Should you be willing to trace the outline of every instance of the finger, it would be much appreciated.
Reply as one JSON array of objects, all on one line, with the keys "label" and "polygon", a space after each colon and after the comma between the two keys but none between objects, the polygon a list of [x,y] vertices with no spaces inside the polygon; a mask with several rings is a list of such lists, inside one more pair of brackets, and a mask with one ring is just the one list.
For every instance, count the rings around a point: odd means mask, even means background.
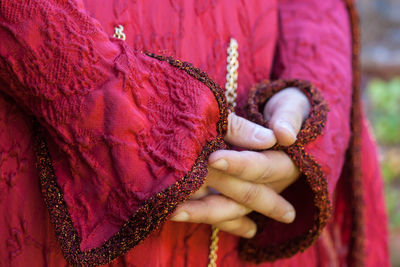
[{"label": "finger", "polygon": [[271,147],[276,143],[276,139],[272,130],[266,128],[245,119],[232,113],[228,117],[228,127],[226,135],[224,139],[227,142],[233,145],[249,149],[267,149]]},{"label": "finger", "polygon": [[172,221],[199,223],[214,224],[222,221],[231,220],[241,217],[249,213],[251,210],[240,204],[224,196],[220,195],[210,195],[202,199],[196,200],[190,200],[178,206],[171,218]]},{"label": "finger", "polygon": [[258,184],[238,179],[232,176],[223,175],[215,179],[209,179],[208,184],[217,190],[222,194],[245,206],[266,216],[281,222],[288,223],[293,221],[295,217],[295,211],[292,205],[272,189],[262,184]]},{"label": "finger", "polygon": [[205,184],[203,184],[195,193],[191,195],[190,199],[194,200],[203,198],[204,197],[210,194],[211,193],[209,187]]},{"label": "finger", "polygon": [[[274,190],[279,192],[295,181],[299,176],[299,171],[297,167],[288,155],[282,151],[265,151],[261,152],[245,151],[219,150],[211,154],[209,158],[209,166],[213,168],[240,179],[251,181],[257,183],[261,183],[271,185]],[[209,175],[215,175],[215,172],[211,171]],[[217,175],[223,175],[223,173],[218,173]]]},{"label": "finger", "polygon": [[256,234],[257,228],[255,223],[250,219],[247,217],[243,216],[234,220],[226,221],[225,221],[215,224],[214,226],[218,227],[220,230],[239,236],[246,238],[251,238]]},{"label": "finger", "polygon": [[296,141],[296,137],[301,128],[303,122],[309,114],[310,106],[308,99],[298,88],[288,88],[279,92],[270,99],[264,109],[264,115],[267,120],[269,120],[269,126],[274,132],[279,144],[287,146],[292,144]]}]

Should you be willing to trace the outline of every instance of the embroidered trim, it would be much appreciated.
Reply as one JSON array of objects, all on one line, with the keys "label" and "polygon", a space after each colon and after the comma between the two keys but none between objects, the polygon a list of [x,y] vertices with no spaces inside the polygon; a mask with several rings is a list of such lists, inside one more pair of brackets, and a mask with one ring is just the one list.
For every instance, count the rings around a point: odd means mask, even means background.
[{"label": "embroidered trim", "polygon": [[296,87],[303,91],[309,99],[311,106],[310,115],[304,123],[297,140],[291,147],[285,147],[277,145],[273,148],[285,151],[295,162],[299,169],[305,176],[306,181],[314,193],[314,204],[316,208],[313,226],[302,235],[282,244],[263,247],[256,246],[251,240],[241,239],[240,244],[240,255],[242,259],[259,263],[265,261],[272,261],[282,258],[290,257],[312,245],[322,231],[330,216],[332,208],[330,203],[325,175],[320,165],[305,151],[304,146],[315,139],[322,131],[325,125],[328,109],[319,91],[311,82],[302,80],[279,80],[271,82],[266,81],[255,86],[251,89],[247,106],[248,118],[254,122],[267,127],[268,123],[264,119],[261,111],[264,105],[275,93],[288,87]]},{"label": "embroidered trim", "polygon": [[[298,146],[307,144],[315,139],[319,135],[320,135],[325,125],[328,109],[319,90],[309,81],[293,79],[284,80],[266,81],[254,86],[250,91],[247,107],[249,119],[258,124],[268,127],[268,123],[264,119],[262,110],[266,102],[275,94],[281,90],[290,87],[297,87],[308,97],[311,107],[309,118],[303,124],[302,129],[297,136],[297,139],[294,146]],[[285,148],[284,146],[279,148]]]},{"label": "embroidered trim", "polygon": [[210,153],[219,149],[224,149],[226,145],[223,140],[227,127],[227,106],[223,90],[203,72],[188,63],[149,53],[148,55],[159,60],[166,61],[173,66],[186,72],[210,88],[214,94],[220,108],[220,119],[217,124],[218,136],[205,145],[191,169],[183,178],[168,188],[148,199],[112,237],[99,247],[85,251],[81,251],[80,246],[81,241],[74,226],[66,205],[63,199],[63,194],[57,183],[50,155],[39,123],[35,119],[34,126],[36,149],[37,167],[39,171],[42,193],[50,214],[50,219],[55,228],[55,232],[66,260],[73,265],[102,265],[110,262],[117,257],[125,253],[138,244],[152,232],[158,228],[173,212],[179,203],[184,201],[203,184],[207,171],[207,159]]},{"label": "embroidered trim", "polygon": [[[352,205],[352,214],[351,245],[349,255],[349,262],[351,266],[364,266],[366,257],[365,252],[365,231],[364,226],[365,216],[363,208],[364,204],[361,163],[361,133],[362,129],[361,125],[362,109],[361,104],[360,69],[359,63],[360,45],[360,30],[358,13],[353,0],[345,0],[347,10],[349,14],[352,38],[352,54],[353,88],[352,102],[351,121],[352,136],[347,156],[351,169]],[[284,246],[278,248],[274,251],[269,250],[259,251],[254,251],[250,252],[251,247],[242,246],[243,251],[242,254],[243,258],[250,260],[261,261],[262,257],[256,255],[263,253],[270,253],[274,255],[270,257],[264,256],[264,259],[272,261],[281,257],[289,257],[295,253],[279,253],[280,249],[285,250]],[[259,124],[262,119],[262,115],[256,111],[259,107],[250,103],[250,111],[253,115],[254,120]],[[293,240],[292,246],[294,247],[299,240]],[[289,252],[291,246],[286,243]],[[254,99],[254,95],[249,97]],[[301,143],[299,138],[298,143]],[[302,250],[300,247],[298,250]]]},{"label": "embroidered trim", "polygon": [[364,224],[365,220],[364,207],[364,201],[362,180],[361,157],[361,135],[362,127],[361,123],[362,113],[360,75],[359,57],[360,51],[360,30],[358,14],[355,4],[353,0],[346,0],[346,7],[349,14],[352,38],[352,60],[353,82],[352,108],[351,117],[352,137],[350,143],[350,147],[348,155],[348,161],[351,165],[352,205],[352,225],[351,244],[349,258],[350,266],[365,266],[365,261],[366,257],[365,250],[365,233]]}]

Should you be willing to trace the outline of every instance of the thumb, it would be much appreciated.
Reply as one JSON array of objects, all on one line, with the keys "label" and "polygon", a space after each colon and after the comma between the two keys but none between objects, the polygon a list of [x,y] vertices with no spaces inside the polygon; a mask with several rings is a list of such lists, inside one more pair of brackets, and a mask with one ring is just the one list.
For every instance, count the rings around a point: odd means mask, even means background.
[{"label": "thumb", "polygon": [[301,128],[303,121],[308,117],[310,106],[308,99],[299,89],[292,87],[291,88],[287,88],[275,94],[268,102],[264,109],[264,116],[266,120],[269,120],[269,126],[274,132],[279,144],[286,146],[292,145],[296,141],[296,137]]},{"label": "thumb", "polygon": [[248,149],[267,149],[271,147],[276,143],[276,139],[272,130],[266,128],[254,123],[239,116],[231,112],[228,117],[228,126],[227,133],[224,139],[227,142],[233,145]]}]

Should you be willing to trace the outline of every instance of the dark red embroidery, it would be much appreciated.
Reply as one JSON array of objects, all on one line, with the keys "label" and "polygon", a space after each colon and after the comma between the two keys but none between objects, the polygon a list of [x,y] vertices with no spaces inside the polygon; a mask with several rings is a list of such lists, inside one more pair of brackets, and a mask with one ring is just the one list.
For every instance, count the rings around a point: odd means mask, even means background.
[{"label": "dark red embroidery", "polygon": [[209,87],[214,94],[218,103],[220,111],[220,119],[217,124],[218,136],[209,143],[205,145],[191,169],[183,178],[168,188],[147,200],[129,219],[116,234],[99,247],[86,251],[81,251],[80,246],[81,241],[74,226],[66,205],[63,199],[63,193],[57,184],[51,158],[41,128],[35,120],[35,132],[37,167],[39,171],[42,193],[50,214],[51,221],[55,228],[56,235],[59,241],[66,260],[73,265],[100,265],[108,263],[117,257],[125,253],[147,237],[153,231],[157,229],[173,212],[179,203],[184,201],[202,185],[207,172],[207,161],[209,154],[216,150],[226,148],[223,138],[226,132],[227,124],[227,109],[225,97],[223,91],[218,85],[208,78],[207,74],[192,66],[191,64],[160,56],[148,54],[156,59],[166,61],[173,66],[183,70]]},{"label": "dark red embroidery", "polygon": [[240,254],[243,259],[259,263],[265,261],[273,261],[282,258],[290,257],[312,245],[322,231],[330,216],[332,208],[330,203],[325,175],[320,166],[312,157],[305,152],[304,146],[315,139],[322,131],[325,125],[328,109],[318,89],[310,81],[296,80],[278,80],[271,82],[266,81],[255,86],[251,89],[247,106],[248,118],[257,123],[268,127],[268,122],[264,120],[262,113],[262,109],[269,98],[279,91],[288,87],[296,87],[302,90],[308,98],[311,105],[310,116],[304,123],[297,140],[292,146],[288,147],[275,146],[274,149],[284,150],[295,162],[299,168],[300,172],[304,174],[307,182],[313,192],[314,204],[316,208],[316,212],[313,219],[313,226],[304,234],[282,244],[263,247],[254,246],[254,243],[248,240],[242,239],[240,245]]},{"label": "dark red embroidery", "polygon": [[288,87],[296,87],[302,90],[309,100],[311,105],[310,116],[304,123],[302,129],[298,134],[296,143],[293,145],[304,145],[314,140],[319,135],[320,135],[325,125],[326,117],[328,109],[319,90],[309,81],[299,80],[294,79],[292,80],[278,80],[270,82],[266,81],[256,85],[249,91],[249,98],[247,106],[248,114],[249,119],[261,125],[268,127],[268,122],[264,120],[262,113],[263,108],[268,99],[281,90]]}]

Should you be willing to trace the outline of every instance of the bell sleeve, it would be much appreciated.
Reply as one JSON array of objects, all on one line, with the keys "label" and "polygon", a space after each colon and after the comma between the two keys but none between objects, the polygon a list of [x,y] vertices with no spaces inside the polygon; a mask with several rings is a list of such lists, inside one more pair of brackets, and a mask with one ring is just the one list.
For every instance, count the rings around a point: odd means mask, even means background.
[{"label": "bell sleeve", "polygon": [[262,125],[269,127],[262,114],[263,108],[270,97],[277,92],[288,87],[296,87],[303,91],[310,101],[311,107],[310,115],[305,121],[294,145],[275,148],[286,151],[296,164],[301,172],[301,177],[281,194],[294,205],[297,217],[292,224],[284,224],[271,220],[258,214],[253,214],[260,230],[252,240],[242,240],[240,246],[242,258],[255,262],[272,261],[293,256],[311,246],[321,233],[331,214],[335,188],[341,173],[350,140],[351,132],[350,124],[353,88],[352,65],[352,41],[351,22],[345,1],[335,0],[320,1],[316,0],[280,0],[279,5],[279,31],[272,80],[255,85],[250,92],[247,108],[247,115],[249,119]]},{"label": "bell sleeve", "polygon": [[1,91],[9,96],[32,117],[32,128],[35,133],[37,161],[43,196],[64,255],[71,265],[96,265],[105,264],[127,251],[143,240],[172,214],[176,206],[201,186],[207,171],[207,157],[211,152],[225,147],[223,139],[226,129],[227,111],[223,92],[206,74],[186,63],[169,58],[133,51],[121,40],[110,37],[103,32],[98,22],[91,18],[73,0],[31,0],[9,1],[0,1],[0,73]]}]

